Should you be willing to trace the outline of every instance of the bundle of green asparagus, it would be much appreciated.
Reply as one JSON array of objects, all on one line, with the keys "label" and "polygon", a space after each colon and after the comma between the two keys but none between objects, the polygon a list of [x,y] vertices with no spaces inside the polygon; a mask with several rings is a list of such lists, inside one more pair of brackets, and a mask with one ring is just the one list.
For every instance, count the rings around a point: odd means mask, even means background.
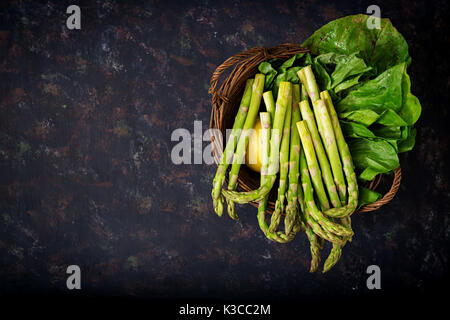
[{"label": "bundle of green asparagus", "polygon": [[[346,143],[330,96],[327,90],[320,92],[311,67],[307,66],[298,71],[299,84],[283,81],[279,83],[276,104],[271,91],[264,92],[265,75],[256,73],[255,78],[247,81],[231,135],[227,143],[213,183],[212,197],[215,212],[221,217],[223,210],[224,197],[227,202],[229,216],[233,219],[238,219],[234,203],[247,203],[253,201],[258,203],[258,220],[260,227],[268,239],[282,243],[290,242],[300,230],[304,230],[309,240],[312,258],[310,272],[316,271],[320,261],[320,251],[324,239],[333,243],[333,248],[324,265],[324,272],[328,271],[338,260],[343,246],[353,235],[350,223],[350,215],[356,210],[358,202],[358,186],[349,149]],[[248,192],[236,192],[238,174],[247,149],[252,128],[257,120],[259,113],[262,131],[260,138],[261,150],[261,176],[259,188]],[[268,196],[275,183],[278,174],[279,183],[275,208],[269,223],[266,219]],[[228,190],[222,189],[227,169],[230,164]],[[284,215],[284,231],[278,230],[281,220]],[[267,112],[258,112],[263,101]]]},{"label": "bundle of green asparagus", "polygon": [[[344,243],[352,240],[351,215],[360,207],[374,202],[381,198],[381,194],[363,187],[364,182],[373,180],[376,175],[391,173],[399,166],[398,154],[409,151],[414,147],[416,132],[414,126],[421,113],[421,106],[418,98],[411,93],[411,82],[406,70],[411,61],[406,41],[388,19],[380,19],[380,29],[367,29],[368,15],[355,15],[337,19],[320,28],[301,45],[311,51],[297,54],[284,61],[276,58],[259,63],[259,74],[247,81],[239,110],[215,177],[212,193],[214,209],[221,216],[226,198],[230,218],[238,219],[234,203],[258,203],[258,224],[268,239],[282,243],[290,242],[300,230],[304,231],[310,243],[311,259],[310,272],[316,271],[320,262],[320,252],[325,239],[333,244],[331,250],[322,270],[327,271],[339,260]],[[245,160],[250,168],[260,172],[260,188],[247,192],[236,192],[240,167]],[[268,220],[266,216],[269,193],[279,180],[274,212]],[[228,189],[222,189],[229,164],[230,164]],[[258,154],[256,165],[248,162],[255,150]],[[277,229],[284,217],[284,230]],[[251,133],[251,128],[258,128],[258,134]]]}]

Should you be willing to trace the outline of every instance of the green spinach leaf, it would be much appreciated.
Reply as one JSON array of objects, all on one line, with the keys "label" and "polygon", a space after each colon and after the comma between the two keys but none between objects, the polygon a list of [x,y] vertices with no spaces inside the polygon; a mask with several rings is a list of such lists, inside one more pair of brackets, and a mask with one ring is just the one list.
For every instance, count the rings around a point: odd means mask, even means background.
[{"label": "green spinach leaf", "polygon": [[371,190],[362,186],[359,186],[358,191],[359,192],[358,199],[358,209],[365,205],[372,203],[380,199],[381,199],[382,195],[379,193]]},{"label": "green spinach leaf", "polygon": [[388,142],[383,139],[351,138],[349,142],[349,146],[356,169],[360,172],[359,179],[367,181],[371,180],[379,173],[387,173],[396,169],[400,163],[395,148]]},{"label": "green spinach leaf", "polygon": [[374,74],[378,74],[395,65],[405,62],[409,65],[411,59],[408,53],[408,45],[403,37],[392,24],[389,19],[380,19],[380,29],[374,28],[370,30],[367,26],[367,21],[370,16],[362,14],[358,14],[345,17],[332,21],[319,29],[309,38],[303,44],[303,46],[309,48],[314,56],[330,52],[349,55],[359,51],[366,64],[373,67]]}]

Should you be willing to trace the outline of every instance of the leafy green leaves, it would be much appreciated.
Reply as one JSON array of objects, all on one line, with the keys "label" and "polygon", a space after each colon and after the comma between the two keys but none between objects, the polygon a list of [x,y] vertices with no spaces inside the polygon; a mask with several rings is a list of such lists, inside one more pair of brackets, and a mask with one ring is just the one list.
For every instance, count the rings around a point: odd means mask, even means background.
[{"label": "leafy green leaves", "polygon": [[348,139],[349,146],[354,163],[357,169],[359,169],[360,174],[358,178],[365,181],[371,181],[378,173],[387,173],[398,167],[399,163],[397,152],[390,143],[383,139],[370,139],[359,137],[361,138],[356,138]]},{"label": "leafy green leaves", "polygon": [[410,78],[405,69],[405,71],[402,80],[402,94],[403,92],[402,101],[402,106],[398,114],[406,121],[409,126],[413,126],[420,116],[421,112],[421,106],[418,98],[413,95],[410,90],[411,86]]},{"label": "leafy green leaves", "polygon": [[[406,41],[391,23],[389,19],[380,19],[380,29],[369,29],[366,24],[369,16],[360,14],[341,18],[331,22],[317,30],[311,37],[304,42],[303,46],[311,50],[311,54],[298,54],[285,61],[274,59],[260,64],[259,71],[266,75],[265,90],[272,90],[275,98],[281,81],[299,82],[296,72],[305,65],[311,65],[320,89],[329,91],[339,116],[342,129],[349,145],[353,160],[360,180],[365,181],[372,180],[377,174],[393,172],[399,165],[398,153],[409,151],[414,147],[416,132],[414,125],[420,116],[421,108],[419,100],[411,92],[411,82],[406,70],[411,61]],[[359,206],[378,200],[381,195],[360,186]]]},{"label": "leafy green leaves", "polygon": [[395,28],[391,23],[389,19],[380,19],[380,29],[369,29],[367,26],[368,15],[359,14],[344,17],[333,21],[322,27],[303,43],[303,46],[310,49],[315,56],[330,52],[349,55],[359,51],[361,58],[370,66],[374,68],[375,74],[379,74],[388,68],[401,62],[405,62],[409,65],[411,59],[408,53],[408,46],[404,38]]},{"label": "leafy green leaves", "polygon": [[273,91],[273,95],[276,99],[280,82],[284,81],[288,81],[292,83],[299,83],[300,81],[297,75],[297,73],[302,67],[312,63],[312,60],[310,54],[300,53],[295,55],[287,60],[281,63],[278,59],[273,59],[267,62],[263,62],[258,66],[258,70],[262,73],[266,75],[264,91],[271,90]]},{"label": "leafy green leaves", "polygon": [[272,66],[269,62],[263,62],[258,66],[258,70],[262,73],[265,74],[265,78],[264,91],[266,91],[271,88],[269,87],[271,86],[274,79],[277,74],[277,72]]},{"label": "leafy green leaves", "polygon": [[402,78],[406,65],[402,63],[387,70],[379,75],[374,79],[366,82],[361,86],[355,90],[352,91],[336,105],[338,113],[341,112],[346,112],[363,108],[372,110],[379,114],[383,113],[385,110],[390,109],[396,111],[400,110],[402,105]]},{"label": "leafy green leaves", "polygon": [[416,129],[411,127],[407,127],[408,131],[407,137],[403,140],[398,142],[398,152],[400,153],[409,151],[413,149],[415,143],[416,133]]},{"label": "leafy green leaves", "polygon": [[[337,109],[344,134],[349,142],[350,149],[360,180],[371,180],[376,174],[392,172],[399,164],[397,154],[411,150],[415,144],[416,130],[413,126],[421,115],[421,106],[419,100],[411,92],[411,82],[406,70],[411,61],[408,51],[408,46],[405,40],[388,19],[380,19],[380,29],[368,29],[367,22],[369,16],[360,14],[341,18],[331,22],[316,31],[303,45],[311,50],[313,57],[313,69],[321,90],[328,89]],[[360,201],[369,203],[376,200],[376,196],[361,189]]]},{"label": "leafy green leaves", "polygon": [[[405,152],[410,150],[414,147],[416,130],[412,127],[419,117],[421,112],[421,106],[419,100],[410,91],[410,79],[406,71],[406,63],[401,63],[390,68],[385,71],[372,80],[367,80],[364,84],[352,91],[345,97],[337,103],[337,109],[340,113],[341,119],[350,120],[370,128],[377,138],[383,139],[391,145],[397,153]],[[361,179],[370,179],[372,175],[360,175]],[[371,141],[366,141],[365,144],[375,144]],[[388,173],[396,168],[391,167]],[[392,166],[396,163],[392,161]]]},{"label": "leafy green leaves", "polygon": [[380,199],[382,195],[379,193],[371,190],[362,186],[359,186],[358,191],[359,191],[358,200],[358,209],[363,206],[374,202]]},{"label": "leafy green leaves", "polygon": [[373,132],[363,125],[358,123],[350,122],[345,121],[341,120],[340,123],[343,133],[346,137],[359,138],[374,138],[376,137]]},{"label": "leafy green leaves", "polygon": [[[412,126],[419,118],[421,111],[421,106],[419,100],[410,92],[410,80],[409,76],[406,72],[406,64],[402,63],[389,68],[374,79],[366,81],[363,85],[352,91],[337,104],[337,108],[338,112],[342,113],[343,117],[348,119],[354,111],[365,110],[364,113],[358,113],[359,119],[352,119],[364,124],[369,125],[373,123],[375,118],[374,113],[378,115],[376,122],[387,126]],[[368,109],[372,111],[367,113],[368,119],[363,118]]]},{"label": "leafy green leaves", "polygon": [[379,117],[379,115],[375,112],[369,109],[357,109],[359,110],[355,110],[347,112],[342,113],[338,116],[342,119],[350,120],[351,121],[362,124],[362,125],[369,126],[376,121]]},{"label": "leafy green leaves", "polygon": [[[332,52],[318,55],[314,60],[314,66],[318,69],[323,66],[329,72],[334,69],[329,77],[330,83],[323,88],[328,90],[333,89],[336,93],[353,85],[357,84],[361,75],[373,69],[367,66],[363,59],[362,59],[357,56],[358,52],[355,52],[350,55],[343,54],[339,54]],[[324,74],[322,70],[318,72],[320,76]],[[341,84],[347,79],[345,86]],[[335,89],[339,86],[338,90]],[[320,67],[317,66],[318,63]]]}]

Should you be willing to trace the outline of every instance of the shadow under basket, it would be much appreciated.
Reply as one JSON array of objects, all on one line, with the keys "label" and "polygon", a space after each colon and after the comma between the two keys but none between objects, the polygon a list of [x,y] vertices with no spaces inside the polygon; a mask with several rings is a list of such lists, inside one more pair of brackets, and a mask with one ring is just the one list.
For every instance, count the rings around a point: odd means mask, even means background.
[{"label": "shadow under basket", "polygon": [[[246,80],[254,76],[258,71],[258,67],[261,62],[276,58],[283,60],[289,58],[298,53],[304,53],[310,51],[298,45],[287,43],[271,48],[257,47],[244,51],[229,58],[222,63],[214,72],[211,79],[209,92],[212,96],[212,108],[210,122],[210,129],[220,129],[221,135],[213,133],[211,137],[213,153],[216,164],[218,164],[225,146],[222,137],[226,137],[226,129],[232,128],[234,121],[242,96]],[[378,175],[370,182],[366,183],[365,187],[378,192],[382,189],[387,191],[381,199],[373,203],[361,207],[357,212],[368,212],[376,210],[393,199],[399,188],[401,181],[401,169],[399,165],[394,172],[392,184],[388,184],[391,179],[391,175]],[[260,184],[260,174],[253,171],[245,165],[241,165],[238,180],[238,191],[249,191],[257,189]],[[268,208],[269,213],[273,213],[277,192],[278,178],[269,195]],[[227,71],[228,75],[222,82],[218,89],[219,79],[224,72],[232,67],[232,69]],[[258,203],[252,202],[250,204],[256,207]],[[225,180],[228,182],[228,173]]]}]

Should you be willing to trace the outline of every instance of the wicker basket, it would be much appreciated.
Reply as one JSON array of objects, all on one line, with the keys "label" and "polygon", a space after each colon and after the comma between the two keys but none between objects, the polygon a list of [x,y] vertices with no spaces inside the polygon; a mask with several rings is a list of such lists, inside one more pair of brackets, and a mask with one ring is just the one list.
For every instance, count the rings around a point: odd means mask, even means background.
[{"label": "wicker basket", "polygon": [[[258,65],[262,62],[273,58],[286,59],[298,53],[308,52],[309,50],[295,44],[282,44],[278,46],[270,48],[256,47],[242,52],[231,57],[226,60],[216,69],[211,78],[209,92],[212,96],[212,109],[210,121],[210,128],[219,129],[225,138],[226,129],[232,127],[235,116],[238,109],[243,90],[247,79],[254,76],[257,72]],[[394,171],[394,178],[391,187],[380,200],[360,208],[357,212],[368,212],[376,210],[393,199],[399,188],[401,180],[401,169],[400,166]],[[250,191],[258,188],[260,183],[260,175],[250,169],[246,166],[241,166],[238,179],[238,191]],[[219,136],[213,135],[211,139],[213,143],[213,152],[216,163],[220,161],[221,153],[215,150],[224,150],[223,139]],[[378,175],[370,182],[365,186],[374,191],[379,186],[385,175]],[[276,198],[277,187],[275,185],[269,196],[268,208],[270,213],[273,211]],[[227,78],[223,80],[222,84],[217,89],[220,76],[229,68],[234,66]],[[257,206],[256,202],[251,205]]]}]

